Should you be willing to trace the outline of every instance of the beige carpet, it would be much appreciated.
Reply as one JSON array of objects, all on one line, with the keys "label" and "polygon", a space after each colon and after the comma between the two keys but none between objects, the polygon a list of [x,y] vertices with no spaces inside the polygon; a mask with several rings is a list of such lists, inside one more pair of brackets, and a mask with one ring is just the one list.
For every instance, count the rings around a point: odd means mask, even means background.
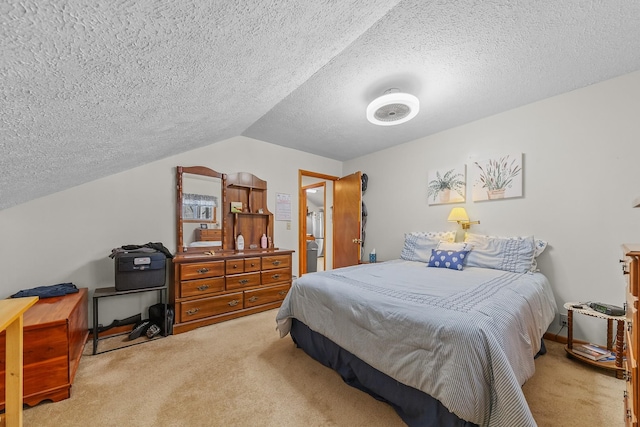
[{"label": "beige carpet", "polygon": [[[174,426],[398,426],[405,425],[390,407],[343,383],[338,375],[311,359],[294,345],[289,337],[279,339],[275,327],[276,309],[127,348],[93,356],[88,343],[73,385],[70,399],[55,403],[45,402],[24,411],[24,425],[28,427],[123,426],[155,427]],[[524,391],[539,426],[578,426],[591,425],[624,426],[622,396],[625,383],[609,374],[568,359],[561,344],[547,341],[549,353],[536,360],[536,375],[525,384]]]}]

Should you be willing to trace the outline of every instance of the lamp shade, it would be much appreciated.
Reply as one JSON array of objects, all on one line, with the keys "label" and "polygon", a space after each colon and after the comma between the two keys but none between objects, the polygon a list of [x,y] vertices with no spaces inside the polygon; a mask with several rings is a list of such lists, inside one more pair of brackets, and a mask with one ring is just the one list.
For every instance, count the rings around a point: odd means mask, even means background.
[{"label": "lamp shade", "polygon": [[452,209],[448,217],[448,221],[451,222],[458,222],[462,221],[465,222],[469,221],[469,217],[465,209],[461,207],[457,207]]}]

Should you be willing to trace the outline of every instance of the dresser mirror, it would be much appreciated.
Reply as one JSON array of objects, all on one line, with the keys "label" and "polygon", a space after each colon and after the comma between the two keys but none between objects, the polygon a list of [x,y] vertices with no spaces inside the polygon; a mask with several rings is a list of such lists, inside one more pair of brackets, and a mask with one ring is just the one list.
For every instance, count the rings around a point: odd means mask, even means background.
[{"label": "dresser mirror", "polygon": [[199,166],[187,167],[177,166],[177,202],[176,206],[177,228],[177,249],[178,253],[217,251],[224,250],[224,216],[223,206],[226,175],[205,167]]}]

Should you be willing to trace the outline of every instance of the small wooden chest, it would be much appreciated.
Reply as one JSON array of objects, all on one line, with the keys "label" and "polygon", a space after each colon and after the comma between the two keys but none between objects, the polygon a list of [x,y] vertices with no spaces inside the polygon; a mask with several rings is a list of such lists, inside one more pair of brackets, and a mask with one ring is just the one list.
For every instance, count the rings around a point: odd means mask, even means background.
[{"label": "small wooden chest", "polygon": [[[57,297],[41,299],[24,314],[23,333],[24,356],[23,361],[24,382],[23,391],[25,404],[32,406],[46,400],[59,401],[70,397],[70,390],[88,335],[88,295],[87,288],[80,288],[78,293]],[[0,335],[0,410],[5,408],[5,332]]]}]

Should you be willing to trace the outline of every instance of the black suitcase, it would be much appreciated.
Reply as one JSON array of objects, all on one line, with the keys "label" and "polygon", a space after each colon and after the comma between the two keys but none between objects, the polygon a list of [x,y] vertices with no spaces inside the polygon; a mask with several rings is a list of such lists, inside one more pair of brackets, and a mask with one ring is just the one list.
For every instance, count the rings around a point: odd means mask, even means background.
[{"label": "black suitcase", "polygon": [[165,286],[166,276],[166,256],[160,252],[141,252],[132,251],[117,253],[114,258],[115,274],[115,287],[116,291],[124,291]]}]

